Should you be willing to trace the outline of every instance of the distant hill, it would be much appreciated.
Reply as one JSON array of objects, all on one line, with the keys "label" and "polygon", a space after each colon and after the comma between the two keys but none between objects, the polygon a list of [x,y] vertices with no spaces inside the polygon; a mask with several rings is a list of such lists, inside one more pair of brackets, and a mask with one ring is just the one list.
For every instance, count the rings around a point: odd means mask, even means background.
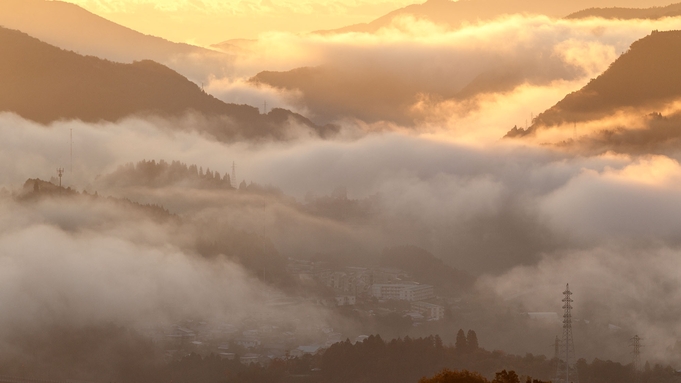
[{"label": "distant hill", "polygon": [[542,14],[555,17],[561,17],[565,15],[588,7],[601,6],[652,6],[667,5],[666,0],[576,0],[572,1],[554,0],[461,0],[457,1],[445,0],[429,0],[421,4],[414,4],[398,9],[367,23],[357,24],[337,29],[312,32],[320,34],[346,33],[351,32],[374,33],[392,23],[396,17],[410,16],[419,19],[456,28],[465,22],[472,22],[488,20],[507,14],[527,13],[532,14]]},{"label": "distant hill", "polygon": [[248,138],[263,137],[285,138],[289,123],[309,129],[321,135],[333,133],[333,127],[319,127],[304,117],[283,109],[275,109],[266,115],[261,115],[258,109],[247,105],[227,104],[205,93],[195,84],[174,71],[158,63],[146,60],[127,64],[116,63],[90,56],[84,56],[57,48],[18,31],[0,27],[0,111],[14,112],[25,118],[42,123],[48,123],[58,120],[78,119],[89,122],[114,121],[133,115],[153,114],[166,117],[180,116],[192,110],[218,122],[199,127],[207,130],[218,138],[227,140],[240,136]]},{"label": "distant hill", "polygon": [[537,116],[533,124],[526,131],[522,129],[515,129],[508,133],[508,137],[527,135],[546,127],[583,122],[602,118],[624,109],[648,109],[657,107],[681,97],[681,35],[681,31],[655,32],[650,35],[633,43],[628,51],[618,58],[605,72],[581,89],[568,95],[554,106]]},{"label": "distant hill", "polygon": [[36,0],[0,0],[0,25],[6,28],[19,30],[55,46],[87,55],[92,55],[114,61],[127,63],[149,59],[166,65],[197,81],[203,80],[207,71],[218,75],[222,73],[226,55],[222,53],[186,44],[172,42],[161,38],[143,34],[100,17],[74,4],[58,1]]},{"label": "distant hill", "polygon": [[570,14],[565,19],[581,19],[593,17],[599,18],[628,20],[635,19],[649,19],[654,20],[669,17],[676,17],[681,16],[681,2],[663,7],[641,8],[620,8],[616,7],[610,8],[591,8]]},{"label": "distant hill", "polygon": [[[22,191],[14,197],[18,202],[26,204],[38,203],[42,201],[52,200],[72,203],[80,209],[87,210],[92,208],[92,214],[106,219],[108,224],[113,220],[122,220],[119,223],[148,219],[156,223],[165,225],[165,229],[177,230],[192,233],[194,241],[182,242],[181,246],[190,254],[198,254],[207,258],[226,256],[242,265],[255,276],[262,276],[263,270],[267,270],[267,282],[284,286],[290,286],[292,282],[285,270],[286,259],[280,255],[270,240],[258,234],[243,231],[230,226],[217,226],[210,222],[189,219],[172,213],[161,205],[152,203],[142,204],[126,198],[104,197],[95,193],[79,192],[69,187],[61,187],[53,183],[37,179],[29,179],[24,183]],[[106,217],[107,207],[119,212],[117,217]],[[90,221],[76,223],[67,220],[69,225],[91,225]]]}]

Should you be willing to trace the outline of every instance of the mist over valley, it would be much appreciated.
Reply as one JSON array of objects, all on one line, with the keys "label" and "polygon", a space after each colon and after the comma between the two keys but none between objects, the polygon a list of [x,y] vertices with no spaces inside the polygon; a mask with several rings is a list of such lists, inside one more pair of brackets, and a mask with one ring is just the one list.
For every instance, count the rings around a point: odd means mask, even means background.
[{"label": "mist over valley", "polygon": [[[381,13],[385,3],[361,2],[373,16],[364,23],[298,32],[278,26],[252,37],[232,38],[235,26],[203,46],[148,35],[110,20],[106,17],[175,15],[185,8],[186,35],[191,36],[197,23],[222,12],[260,17],[264,25],[273,15],[326,18],[326,4],[311,0],[309,10],[281,2],[247,11],[207,1],[190,9],[187,2],[0,1],[0,381],[163,382],[539,382],[664,382],[680,381],[681,235],[681,175],[678,5],[661,2],[596,1],[558,2],[470,0],[430,0],[422,4],[391,3],[391,13]],[[337,0],[334,8],[345,13],[359,5]]]}]

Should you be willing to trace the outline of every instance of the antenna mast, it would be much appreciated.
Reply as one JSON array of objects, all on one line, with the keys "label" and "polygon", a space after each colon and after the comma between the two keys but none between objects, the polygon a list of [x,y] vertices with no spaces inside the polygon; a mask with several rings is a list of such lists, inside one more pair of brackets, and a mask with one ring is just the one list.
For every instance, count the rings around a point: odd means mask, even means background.
[{"label": "antenna mast", "polygon": [[564,360],[558,362],[557,374],[556,381],[565,383],[578,382],[578,377],[573,364],[575,360],[575,353],[572,329],[572,316],[571,312],[572,308],[571,304],[573,301],[571,297],[572,293],[569,288],[569,284],[566,284],[566,290],[563,292],[564,298],[562,299],[564,312],[563,318],[563,330],[561,346],[562,348],[561,353]]},{"label": "antenna mast", "polygon": [[61,189],[62,185],[62,177],[64,173],[64,169],[62,168],[57,168],[57,172],[59,179],[59,186]]},{"label": "antenna mast", "polygon": [[70,132],[70,173],[73,174],[73,130],[71,127]]}]

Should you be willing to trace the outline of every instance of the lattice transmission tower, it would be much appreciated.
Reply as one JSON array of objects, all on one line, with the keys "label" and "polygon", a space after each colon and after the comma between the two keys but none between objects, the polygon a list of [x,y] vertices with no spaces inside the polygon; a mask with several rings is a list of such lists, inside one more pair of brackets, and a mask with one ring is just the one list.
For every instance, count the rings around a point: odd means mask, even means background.
[{"label": "lattice transmission tower", "polygon": [[633,360],[633,365],[635,370],[637,371],[640,369],[641,363],[641,349],[643,346],[641,343],[642,338],[641,338],[637,335],[635,335],[630,341],[630,346],[634,349],[632,350]]},{"label": "lattice transmission tower", "polygon": [[578,381],[578,376],[574,364],[576,360],[572,328],[572,305],[573,299],[571,298],[572,294],[569,288],[569,284],[567,284],[566,289],[563,293],[564,297],[562,301],[564,304],[562,308],[564,309],[563,322],[563,328],[562,339],[560,345],[561,347],[557,370],[555,382],[573,383]]}]

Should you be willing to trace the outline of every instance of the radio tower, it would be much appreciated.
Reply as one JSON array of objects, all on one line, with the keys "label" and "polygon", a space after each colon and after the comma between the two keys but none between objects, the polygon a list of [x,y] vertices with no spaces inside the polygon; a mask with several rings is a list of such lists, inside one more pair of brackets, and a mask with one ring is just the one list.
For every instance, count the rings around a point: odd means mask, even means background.
[{"label": "radio tower", "polygon": [[634,370],[637,371],[640,369],[641,360],[640,353],[641,355],[641,350],[640,350],[642,346],[641,343],[642,338],[641,338],[637,335],[635,335],[630,341],[630,346],[634,348],[632,352],[633,356],[633,362]]},{"label": "radio tower", "polygon": [[58,167],[57,172],[59,179],[59,186],[61,189],[62,183],[62,177],[64,173],[64,169],[63,168],[59,168]]},{"label": "radio tower", "polygon": [[571,304],[573,301],[571,297],[572,293],[569,288],[569,284],[567,284],[566,289],[563,293],[564,297],[562,301],[564,304],[562,308],[564,309],[563,322],[563,331],[561,344],[562,348],[560,353],[563,360],[559,360],[556,377],[556,382],[562,382],[567,383],[578,382],[578,376],[574,368],[575,354],[572,330],[572,317],[571,312],[572,308]]}]

